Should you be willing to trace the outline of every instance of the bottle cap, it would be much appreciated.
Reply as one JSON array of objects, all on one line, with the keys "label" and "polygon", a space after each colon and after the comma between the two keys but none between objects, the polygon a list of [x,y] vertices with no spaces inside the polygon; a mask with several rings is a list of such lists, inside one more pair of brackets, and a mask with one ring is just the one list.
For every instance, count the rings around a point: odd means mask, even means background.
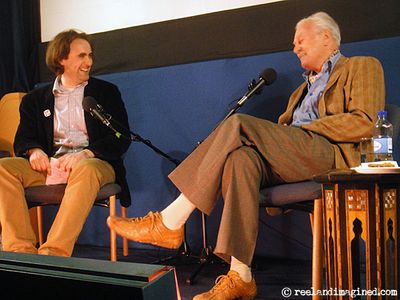
[{"label": "bottle cap", "polygon": [[379,111],[378,113],[378,117],[383,118],[387,118],[387,111]]}]

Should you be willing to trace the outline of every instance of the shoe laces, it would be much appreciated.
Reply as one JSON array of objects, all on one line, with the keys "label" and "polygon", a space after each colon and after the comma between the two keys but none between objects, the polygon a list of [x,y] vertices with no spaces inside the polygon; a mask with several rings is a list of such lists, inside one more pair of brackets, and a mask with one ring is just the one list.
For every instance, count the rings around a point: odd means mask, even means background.
[{"label": "shoe laces", "polygon": [[146,216],[142,217],[137,217],[130,219],[131,222],[136,223],[142,222],[142,221],[146,219],[150,219],[151,224],[151,228],[153,228],[155,223],[155,214],[153,212],[149,212]]},{"label": "shoe laces", "polygon": [[227,286],[231,289],[235,287],[235,282],[231,275],[219,275],[215,281],[215,285],[210,291],[210,293],[213,293],[225,288],[225,286]]}]

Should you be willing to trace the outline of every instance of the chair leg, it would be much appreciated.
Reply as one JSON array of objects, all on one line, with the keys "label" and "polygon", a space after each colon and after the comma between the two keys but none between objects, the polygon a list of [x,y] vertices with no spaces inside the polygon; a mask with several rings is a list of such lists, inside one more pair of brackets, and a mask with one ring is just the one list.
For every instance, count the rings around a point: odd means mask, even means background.
[{"label": "chair leg", "polygon": [[42,208],[41,206],[37,206],[36,209],[37,219],[38,237],[39,241],[39,245],[42,245],[44,243],[43,230],[43,223],[42,212]]},{"label": "chair leg", "polygon": [[38,223],[38,213],[37,207],[33,207],[29,209],[29,215],[32,227],[33,228],[37,243],[39,243],[39,238],[40,238],[39,234]]},{"label": "chair leg", "polygon": [[[115,230],[110,229],[110,257],[111,261],[115,262],[117,259],[117,247],[116,234]],[[114,195],[112,196],[110,196],[110,207],[109,205],[110,212],[110,216],[115,216],[116,214],[116,196]]]},{"label": "chair leg", "polygon": [[[313,235],[312,258],[312,286],[315,292],[322,290],[322,275],[323,253],[323,235],[322,228],[323,224],[322,207],[322,199],[314,199],[314,208],[312,222]],[[320,299],[320,296],[314,295],[312,298],[313,300]]]},{"label": "chair leg", "polygon": [[[123,238],[123,256],[128,256],[128,239],[124,237]],[[126,208],[125,207],[121,207],[121,216],[124,218],[126,218],[127,214],[126,212]]]}]

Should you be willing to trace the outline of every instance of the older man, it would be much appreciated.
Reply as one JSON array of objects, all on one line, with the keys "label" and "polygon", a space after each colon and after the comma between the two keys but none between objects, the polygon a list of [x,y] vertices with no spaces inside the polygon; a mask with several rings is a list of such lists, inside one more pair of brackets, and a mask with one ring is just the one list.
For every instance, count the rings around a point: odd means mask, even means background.
[{"label": "older man", "polygon": [[357,147],[361,137],[370,135],[377,111],[384,107],[384,80],[382,67],[378,61],[371,57],[344,57],[340,52],[340,30],[335,21],[326,13],[318,12],[298,22],[293,42],[294,50],[305,70],[303,76],[305,81],[290,97],[286,111],[280,116],[278,124],[246,115],[234,115],[221,124],[209,137],[170,174],[170,178],[181,192],[180,196],[160,213],[151,212],[143,218],[126,219],[122,218],[110,218],[107,223],[120,234],[132,240],[176,249],[183,241],[183,225],[196,207],[209,215],[221,195],[225,199],[216,246],[215,253],[230,263],[230,270],[227,275],[220,276],[211,291],[198,295],[193,299],[253,299],[256,295],[256,285],[250,268],[255,248],[258,231],[259,197],[259,188],[287,182],[296,182],[310,179],[315,174],[334,168],[347,168],[359,165],[359,151]]}]

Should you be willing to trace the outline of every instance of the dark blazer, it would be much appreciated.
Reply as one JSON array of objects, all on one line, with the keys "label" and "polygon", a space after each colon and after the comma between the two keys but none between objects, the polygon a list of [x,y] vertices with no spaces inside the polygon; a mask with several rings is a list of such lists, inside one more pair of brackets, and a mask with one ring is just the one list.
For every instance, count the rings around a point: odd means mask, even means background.
[{"label": "dark blazer", "polygon": [[[131,203],[131,199],[128,185],[126,179],[126,171],[123,162],[123,155],[128,149],[131,142],[129,132],[130,132],[127,113],[119,89],[114,85],[108,82],[91,77],[84,91],[84,96],[93,96],[104,109],[104,111],[112,116],[111,121],[116,129],[126,137],[117,138],[112,130],[102,124],[99,120],[94,118],[87,112],[84,113],[89,139],[89,146],[86,148],[91,150],[97,158],[102,159],[110,163],[114,168],[116,175],[116,182],[121,185],[122,190],[119,196],[122,205],[128,207]],[[16,133],[14,144],[14,149],[17,156],[26,157],[27,150],[34,148],[41,148],[49,157],[54,155],[53,143],[54,127],[54,96],[52,92],[53,84],[33,90],[23,97],[20,107],[20,123]],[[112,120],[116,120],[119,124],[115,123]]]}]

